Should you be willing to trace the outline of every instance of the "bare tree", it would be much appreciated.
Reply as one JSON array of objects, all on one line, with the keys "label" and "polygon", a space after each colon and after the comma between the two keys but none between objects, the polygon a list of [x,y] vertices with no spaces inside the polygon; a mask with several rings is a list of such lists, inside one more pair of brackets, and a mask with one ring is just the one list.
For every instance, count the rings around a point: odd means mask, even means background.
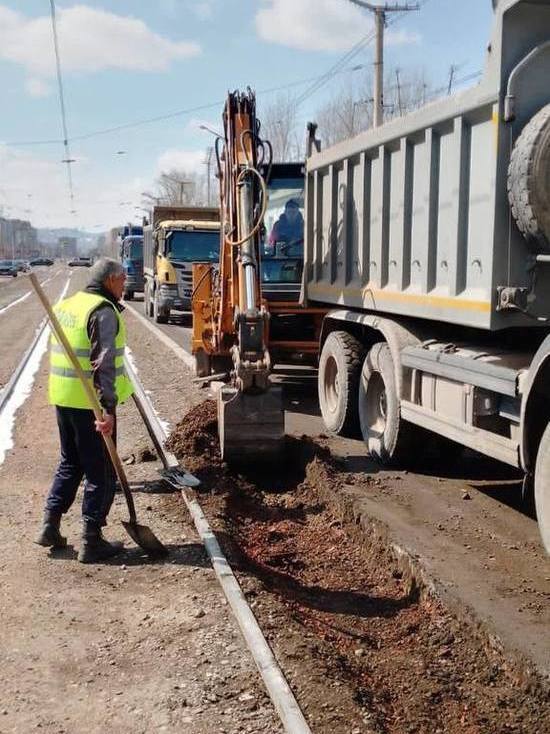
[{"label": "bare tree", "polygon": [[[330,100],[318,109],[315,118],[319,126],[319,133],[324,145],[331,145],[356,135],[373,126],[373,84],[372,77],[369,73],[357,85],[348,82],[331,94]],[[384,95],[384,115],[386,120],[405,114],[421,106],[427,101],[428,85],[423,71],[415,70],[389,69],[386,75]]]},{"label": "bare tree", "polygon": [[206,175],[195,171],[187,171],[183,169],[172,168],[168,171],[162,172],[156,180],[153,190],[142,193],[143,201],[147,206],[158,205],[174,205],[207,206],[208,189]]},{"label": "bare tree", "polygon": [[296,99],[291,93],[278,95],[272,102],[265,106],[260,117],[262,124],[261,134],[263,138],[269,140],[273,148],[273,160],[283,162],[301,160],[301,139],[297,129],[297,110]]},{"label": "bare tree", "polygon": [[347,138],[352,137],[372,126],[372,86],[370,78],[366,78],[356,89],[352,84],[348,83],[332,94],[330,100],[323,105],[316,113],[316,120],[319,126],[319,133],[324,145],[331,145]]},{"label": "bare tree", "polygon": [[404,115],[424,105],[428,100],[429,86],[425,72],[417,69],[403,71],[402,69],[397,68],[388,71],[385,88],[384,106],[386,119]]}]

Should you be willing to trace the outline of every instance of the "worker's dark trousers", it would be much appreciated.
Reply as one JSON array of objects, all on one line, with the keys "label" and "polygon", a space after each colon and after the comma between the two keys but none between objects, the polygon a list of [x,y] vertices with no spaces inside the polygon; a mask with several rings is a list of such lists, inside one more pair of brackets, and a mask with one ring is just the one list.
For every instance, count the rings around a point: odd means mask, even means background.
[{"label": "worker's dark trousers", "polygon": [[61,459],[46,502],[46,510],[54,512],[66,513],[74,502],[80,482],[85,476],[82,510],[83,519],[104,526],[113,501],[115,490],[115,476],[111,461],[101,435],[96,431],[94,413],[90,410],[61,407],[56,406],[57,417],[61,446]]}]

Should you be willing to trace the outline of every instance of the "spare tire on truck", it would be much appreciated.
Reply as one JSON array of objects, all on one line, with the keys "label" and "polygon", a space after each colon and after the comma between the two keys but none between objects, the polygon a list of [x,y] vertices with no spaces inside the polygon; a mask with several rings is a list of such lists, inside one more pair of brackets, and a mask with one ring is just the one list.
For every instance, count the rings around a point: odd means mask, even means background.
[{"label": "spare tire on truck", "polygon": [[524,128],[513,148],[508,173],[508,196],[513,216],[520,231],[526,239],[531,249],[536,252],[550,252],[550,105],[547,105],[536,114]]}]

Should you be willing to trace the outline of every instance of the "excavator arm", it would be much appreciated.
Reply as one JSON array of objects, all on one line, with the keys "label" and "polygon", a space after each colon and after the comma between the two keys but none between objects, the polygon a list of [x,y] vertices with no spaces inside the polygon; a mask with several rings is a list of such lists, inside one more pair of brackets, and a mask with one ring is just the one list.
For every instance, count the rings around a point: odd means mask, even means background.
[{"label": "excavator arm", "polygon": [[221,238],[219,269],[216,273],[211,266],[199,265],[194,268],[193,311],[194,351],[208,357],[209,363],[221,358],[230,364],[230,382],[218,392],[218,422],[222,456],[230,462],[249,462],[257,459],[278,457],[284,438],[284,417],[281,390],[270,383],[271,361],[269,351],[269,313],[261,295],[260,262],[260,243],[267,196],[265,182],[259,171],[260,166],[271,161],[271,146],[260,138],[260,126],[255,113],[255,96],[250,91],[229,93],[223,114],[224,136],[218,139],[216,148],[220,189]]}]

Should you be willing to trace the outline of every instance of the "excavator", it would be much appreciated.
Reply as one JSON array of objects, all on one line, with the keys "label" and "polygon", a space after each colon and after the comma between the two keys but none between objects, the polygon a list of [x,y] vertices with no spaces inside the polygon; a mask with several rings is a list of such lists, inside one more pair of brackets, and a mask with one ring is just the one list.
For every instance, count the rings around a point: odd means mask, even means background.
[{"label": "excavator", "polygon": [[209,375],[218,372],[230,374],[230,380],[218,393],[218,425],[222,457],[230,463],[248,463],[261,459],[277,460],[284,446],[284,414],[281,387],[271,384],[272,361],[269,348],[270,316],[267,301],[262,297],[261,276],[261,248],[264,217],[267,205],[267,189],[263,172],[268,174],[272,161],[272,149],[269,142],[261,139],[254,92],[229,92],[223,114],[223,135],[216,140],[216,153],[220,191],[221,240],[219,266],[205,263],[194,264],[192,300],[193,322],[193,344],[198,374]]}]

